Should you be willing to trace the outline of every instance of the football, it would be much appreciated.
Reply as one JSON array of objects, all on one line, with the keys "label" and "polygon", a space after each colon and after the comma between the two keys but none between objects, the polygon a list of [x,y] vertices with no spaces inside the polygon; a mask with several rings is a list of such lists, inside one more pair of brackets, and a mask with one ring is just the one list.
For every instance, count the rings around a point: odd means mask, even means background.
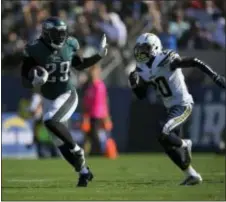
[{"label": "football", "polygon": [[36,69],[39,76],[42,75],[43,72],[42,71],[40,66],[35,66],[37,67],[34,67],[30,69],[28,74],[29,80],[33,80],[34,76],[34,70]]}]

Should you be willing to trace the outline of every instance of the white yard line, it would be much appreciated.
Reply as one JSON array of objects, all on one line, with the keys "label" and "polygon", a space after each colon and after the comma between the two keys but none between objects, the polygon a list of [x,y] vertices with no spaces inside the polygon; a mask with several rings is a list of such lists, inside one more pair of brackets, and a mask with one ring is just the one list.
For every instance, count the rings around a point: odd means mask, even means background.
[{"label": "white yard line", "polygon": [[49,179],[8,179],[4,181],[13,182],[25,182],[23,183],[32,182],[46,182],[55,181],[57,180]]}]

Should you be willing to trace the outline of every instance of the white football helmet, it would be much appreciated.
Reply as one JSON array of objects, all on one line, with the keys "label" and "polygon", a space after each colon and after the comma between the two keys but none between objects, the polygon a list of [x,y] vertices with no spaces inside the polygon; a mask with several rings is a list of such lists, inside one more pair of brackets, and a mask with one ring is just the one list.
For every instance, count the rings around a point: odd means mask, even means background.
[{"label": "white football helmet", "polygon": [[160,39],[155,35],[151,33],[145,33],[143,34],[142,34],[137,38],[136,43],[134,50],[134,55],[137,62],[141,63],[145,63],[149,61],[152,57],[154,57],[162,52],[162,45]]}]

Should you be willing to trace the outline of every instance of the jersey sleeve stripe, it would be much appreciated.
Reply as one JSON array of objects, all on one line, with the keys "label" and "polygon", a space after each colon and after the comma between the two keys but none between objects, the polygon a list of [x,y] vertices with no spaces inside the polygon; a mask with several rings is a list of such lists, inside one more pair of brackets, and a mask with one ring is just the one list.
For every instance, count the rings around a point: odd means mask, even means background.
[{"label": "jersey sleeve stripe", "polygon": [[159,65],[160,66],[164,66],[167,61],[167,60],[171,55],[171,54],[175,52],[172,50],[168,52],[166,56],[161,62]]}]

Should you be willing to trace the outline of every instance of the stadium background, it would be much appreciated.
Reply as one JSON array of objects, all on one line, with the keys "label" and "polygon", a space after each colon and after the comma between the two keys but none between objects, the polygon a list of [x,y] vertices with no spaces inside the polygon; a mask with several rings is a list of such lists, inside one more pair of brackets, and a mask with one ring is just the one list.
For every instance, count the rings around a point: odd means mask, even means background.
[{"label": "stadium background", "polygon": [[[40,21],[51,15],[58,15],[68,23],[70,34],[78,38],[84,55],[89,55],[93,53],[98,44],[103,32],[107,35],[109,43],[109,54],[101,63],[103,78],[108,88],[112,120],[114,124],[111,136],[116,140],[119,152],[143,152],[160,151],[159,146],[155,139],[155,125],[158,118],[165,114],[153,93],[147,100],[137,101],[128,86],[128,73],[134,68],[133,47],[136,37],[142,32],[155,32],[163,42],[164,47],[175,49],[182,55],[192,55],[204,60],[221,74],[225,75],[225,18],[226,2],[222,0],[208,1],[144,1],[130,2],[113,0],[109,1],[30,1],[23,0],[19,1],[2,1],[2,124],[2,156],[24,157],[35,155],[34,148],[25,147],[32,139],[30,122],[19,118],[18,113],[32,94],[21,86],[20,77],[20,62],[23,48],[27,41],[34,40],[40,33]],[[184,129],[184,136],[192,138],[195,151],[216,151],[222,143],[225,133],[225,92],[216,86],[203,74],[193,69],[185,72],[188,86],[196,102],[191,120]],[[75,73],[74,78],[74,83],[82,96],[82,83],[85,73]],[[81,107],[79,106],[73,117],[74,123],[79,118]],[[82,135],[75,126],[72,130],[76,137],[82,139]]]}]

